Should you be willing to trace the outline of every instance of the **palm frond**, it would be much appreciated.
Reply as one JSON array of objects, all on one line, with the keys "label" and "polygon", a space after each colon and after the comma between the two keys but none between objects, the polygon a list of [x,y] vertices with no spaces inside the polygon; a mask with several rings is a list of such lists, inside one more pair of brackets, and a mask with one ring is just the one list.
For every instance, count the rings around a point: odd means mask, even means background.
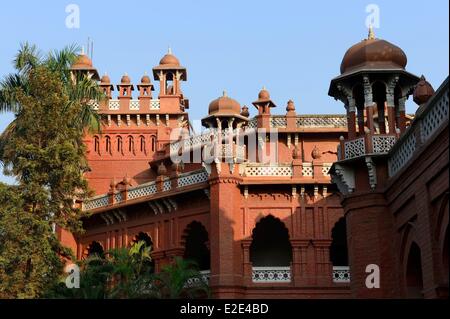
[{"label": "palm frond", "polygon": [[17,100],[17,94],[19,90],[26,92],[28,92],[28,82],[26,77],[21,74],[10,74],[4,77],[4,79],[0,81],[0,112],[12,112],[16,113],[19,111],[20,107]]},{"label": "palm frond", "polygon": [[30,71],[37,66],[42,62],[41,58],[41,54],[38,49],[36,45],[32,45],[27,42],[20,44],[20,48],[13,62],[14,66],[20,73],[25,74],[29,74]]}]

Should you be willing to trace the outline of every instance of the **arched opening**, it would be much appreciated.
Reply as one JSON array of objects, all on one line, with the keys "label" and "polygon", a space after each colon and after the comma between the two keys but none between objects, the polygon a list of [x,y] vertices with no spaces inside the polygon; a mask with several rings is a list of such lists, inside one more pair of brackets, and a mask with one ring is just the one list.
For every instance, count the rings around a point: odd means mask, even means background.
[{"label": "arched opening", "polygon": [[385,118],[387,114],[385,114],[386,91],[386,87],[384,83],[377,80],[373,85],[372,90],[373,88],[373,100],[377,106],[376,110],[374,114],[374,124],[377,129],[378,127],[378,132],[382,134],[386,134],[386,123]]},{"label": "arched opening", "polygon": [[106,139],[106,144],[105,142],[106,148],[106,152],[110,154],[111,154],[112,151],[111,146],[111,138],[108,136],[106,136],[105,141]]},{"label": "arched opening", "polygon": [[340,218],[333,228],[332,231],[332,242],[330,248],[330,260],[333,266],[348,266],[348,254],[347,241],[346,222],[344,217]]},{"label": "arched opening", "polygon": [[273,266],[290,266],[292,259],[292,247],[289,238],[289,233],[283,222],[279,219],[271,215],[262,218],[256,225],[252,233],[252,242],[250,248],[250,260],[254,267]]},{"label": "arched opening", "polygon": [[144,136],[140,136],[140,150],[143,154],[144,153],[146,152],[145,145],[145,138]]},{"label": "arched opening", "polygon": [[448,244],[449,240],[448,233],[448,226],[445,232],[444,241],[444,243],[442,253],[442,259],[444,274],[444,280],[447,284],[449,281],[449,276],[448,272],[449,266],[448,260],[449,256],[449,248]]},{"label": "arched opening", "polygon": [[153,136],[151,138],[151,150],[153,153],[156,149],[156,138],[157,137]]},{"label": "arched opening", "polygon": [[422,293],[423,287],[422,271],[421,260],[421,252],[419,247],[414,241],[410,248],[407,260],[406,273],[407,297],[410,298],[421,298],[423,297]]},{"label": "arched opening", "polygon": [[[150,252],[154,251],[153,250],[153,243],[151,238],[148,234],[143,232],[139,232],[139,234],[134,237],[133,243],[136,243],[142,241],[145,243],[145,246],[140,249],[142,249],[145,247],[149,247],[151,248]],[[152,259],[149,263],[152,273],[153,272],[155,268],[155,264],[153,258]]]},{"label": "arched opening", "polygon": [[99,138],[100,137],[96,136],[94,138],[94,152],[98,154],[100,154],[100,143]]},{"label": "arched opening", "polygon": [[118,153],[122,153],[123,151],[123,145],[122,138],[123,137],[119,136],[117,138],[117,151]]},{"label": "arched opening", "polygon": [[132,136],[128,136],[128,152],[133,153],[134,153],[134,140]]},{"label": "arched opening", "polygon": [[87,250],[87,256],[90,257],[96,256],[102,258],[106,257],[105,256],[104,250],[102,246],[99,242],[95,241],[93,241],[89,246]]},{"label": "arched opening", "polygon": [[355,100],[355,104],[357,111],[357,116],[356,114],[357,119],[356,122],[358,126],[357,132],[358,131],[360,135],[365,133],[364,132],[364,124],[365,120],[364,111],[365,103],[363,86],[361,84],[357,84],[353,89],[353,96]]},{"label": "arched opening", "polygon": [[210,270],[210,261],[209,240],[208,233],[204,226],[200,223],[195,221],[188,225],[184,233],[183,238],[185,245],[185,250],[183,258],[195,261],[198,265],[200,270]]}]

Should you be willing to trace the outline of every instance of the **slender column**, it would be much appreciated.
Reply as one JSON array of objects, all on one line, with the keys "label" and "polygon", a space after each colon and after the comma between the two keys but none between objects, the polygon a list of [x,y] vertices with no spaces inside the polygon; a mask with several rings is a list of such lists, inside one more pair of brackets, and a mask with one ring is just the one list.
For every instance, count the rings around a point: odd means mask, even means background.
[{"label": "slender column", "polygon": [[389,132],[391,134],[395,134],[395,102],[394,97],[395,87],[397,84],[399,78],[398,76],[394,76],[388,83],[386,87],[386,100],[388,115],[387,113],[388,118]]},{"label": "slender column", "polygon": [[367,126],[372,134],[374,133],[373,111],[374,101],[373,103],[373,99],[372,88],[369,79],[367,75],[363,77],[364,85],[364,89],[365,107],[367,118]]},{"label": "slender column", "polygon": [[406,118],[405,111],[406,97],[403,97],[399,99],[398,104],[398,113],[397,120],[398,124],[397,124],[400,131],[402,134],[406,129]]}]

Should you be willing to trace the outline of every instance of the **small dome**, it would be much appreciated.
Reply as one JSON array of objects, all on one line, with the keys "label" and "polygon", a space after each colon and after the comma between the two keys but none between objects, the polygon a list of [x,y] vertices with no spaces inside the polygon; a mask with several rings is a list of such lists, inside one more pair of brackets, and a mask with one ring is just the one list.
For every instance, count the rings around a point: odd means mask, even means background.
[{"label": "small dome", "polygon": [[270,94],[266,88],[264,86],[263,89],[259,92],[258,96],[258,100],[270,100]]},{"label": "small dome", "polygon": [[131,82],[130,77],[126,74],[124,74],[121,79],[121,84],[130,84]]},{"label": "small dome", "polygon": [[241,107],[239,103],[235,100],[231,98],[226,95],[226,92],[224,92],[222,97],[220,97],[212,101],[209,105],[209,115],[233,115],[240,114],[241,110]]},{"label": "small dome", "polygon": [[249,114],[249,109],[245,104],[242,108],[240,115],[244,116],[245,117],[249,117],[250,113]]},{"label": "small dome", "polygon": [[111,83],[110,77],[106,74],[104,74],[101,79],[101,83],[103,84],[107,84]]},{"label": "small dome", "polygon": [[151,82],[151,80],[149,76],[145,74],[141,79],[141,83],[146,84],[150,84]]},{"label": "small dome", "polygon": [[76,68],[80,69],[85,68],[91,68],[93,67],[93,63],[91,59],[86,55],[82,53],[82,54],[79,55],[76,60],[72,66],[72,68]]},{"label": "small dome", "polygon": [[286,111],[290,112],[291,111],[295,111],[295,106],[293,101],[291,100],[289,100],[287,104]]},{"label": "small dome", "polygon": [[371,69],[390,68],[388,69],[396,68],[405,69],[407,62],[407,58],[402,49],[387,41],[380,39],[375,39],[372,30],[369,34],[369,38],[358,43],[349,48],[345,54],[341,64],[341,74],[358,69]]},{"label": "small dome", "polygon": [[435,91],[431,84],[427,81],[425,77],[422,75],[414,90],[413,95],[413,99],[416,104],[421,105],[425,103],[434,95]]},{"label": "small dome", "polygon": [[172,53],[171,49],[169,47],[168,53],[161,59],[159,64],[162,65],[167,65],[180,66],[180,63],[178,59]]}]

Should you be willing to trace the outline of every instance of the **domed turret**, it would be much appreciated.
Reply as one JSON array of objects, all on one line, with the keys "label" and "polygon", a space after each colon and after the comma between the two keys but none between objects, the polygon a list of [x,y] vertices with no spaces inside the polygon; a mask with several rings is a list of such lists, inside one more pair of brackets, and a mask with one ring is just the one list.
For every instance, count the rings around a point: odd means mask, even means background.
[{"label": "domed turret", "polygon": [[402,49],[387,41],[375,38],[371,29],[368,38],[354,45],[347,50],[342,61],[340,70],[342,74],[359,70],[380,69],[384,70],[387,69],[405,69],[407,62],[407,58]]},{"label": "domed turret", "polygon": [[71,71],[76,72],[84,73],[91,77],[95,80],[99,80],[100,78],[97,69],[93,66],[93,62],[92,61],[84,52],[84,48],[83,47],[81,54],[77,57],[75,61],[72,65],[70,69]]},{"label": "domed turret", "polygon": [[208,112],[208,116],[202,119],[202,125],[208,125],[214,127],[216,126],[216,121],[214,119],[232,118],[236,119],[240,121],[248,121],[247,116],[241,114],[241,107],[239,103],[235,99],[228,97],[228,96],[225,90],[222,96],[212,101],[209,105]]},{"label": "domed turret", "polygon": [[224,115],[233,115],[240,114],[241,108],[240,104],[235,100],[227,96],[226,92],[224,91],[222,96],[212,101],[209,105],[208,114],[211,115],[217,115],[215,116]]}]

